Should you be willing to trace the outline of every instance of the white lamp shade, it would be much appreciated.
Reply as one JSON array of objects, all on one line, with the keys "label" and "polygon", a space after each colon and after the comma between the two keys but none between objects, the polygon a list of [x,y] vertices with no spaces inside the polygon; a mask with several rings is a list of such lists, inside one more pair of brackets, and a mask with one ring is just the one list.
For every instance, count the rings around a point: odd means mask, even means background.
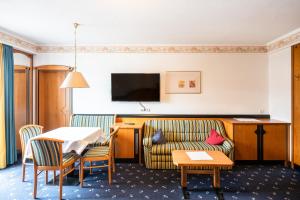
[{"label": "white lamp shade", "polygon": [[60,87],[61,88],[89,88],[89,86],[87,82],[83,76],[80,72],[75,71],[73,72],[69,72],[67,76],[64,81]]}]

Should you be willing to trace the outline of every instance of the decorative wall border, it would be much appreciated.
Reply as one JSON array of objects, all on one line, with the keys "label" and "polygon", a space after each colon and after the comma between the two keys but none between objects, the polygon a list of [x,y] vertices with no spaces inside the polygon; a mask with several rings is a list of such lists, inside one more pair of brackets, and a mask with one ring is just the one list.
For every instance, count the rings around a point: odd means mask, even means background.
[{"label": "decorative wall border", "polygon": [[0,32],[0,41],[7,44],[12,45],[12,46],[21,48],[29,51],[35,53],[37,52],[37,47],[36,45],[21,39],[13,36],[9,34],[2,32]]},{"label": "decorative wall border", "polygon": [[[266,46],[79,46],[77,50],[80,53],[266,53],[267,51]],[[74,48],[70,46],[40,46],[36,48],[38,53],[74,53]]]},{"label": "decorative wall border", "polygon": [[298,42],[300,42],[300,29],[299,31],[295,33],[281,39],[270,43],[268,46],[268,52],[269,52],[282,48],[289,46],[291,46],[297,43]]},{"label": "decorative wall border", "polygon": [[[269,52],[285,47],[290,46],[300,41],[300,30],[293,34],[276,41],[272,42],[268,45],[254,46],[241,46],[227,45],[219,46],[215,45],[209,46],[173,46],[169,45],[163,46],[105,46],[78,46],[78,52],[81,53],[265,53]],[[0,41],[11,45],[15,47],[27,50],[33,53],[73,53],[75,47],[71,46],[49,46],[43,45],[39,46],[16,37],[6,33],[0,32]]]}]

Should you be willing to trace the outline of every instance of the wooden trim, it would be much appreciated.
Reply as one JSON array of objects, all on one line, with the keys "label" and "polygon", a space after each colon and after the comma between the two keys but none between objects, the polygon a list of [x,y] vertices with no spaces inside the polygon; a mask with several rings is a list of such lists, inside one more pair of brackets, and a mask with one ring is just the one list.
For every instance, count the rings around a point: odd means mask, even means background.
[{"label": "wooden trim", "polygon": [[29,89],[30,87],[29,94],[29,111],[30,109],[29,116],[29,123],[33,123],[33,119],[34,107],[33,102],[34,98],[33,96],[34,92],[32,91],[34,91],[33,78],[34,78],[33,75],[33,55],[31,55],[30,60],[30,66],[29,83]]},{"label": "wooden trim", "polygon": [[295,130],[294,126],[295,122],[294,121],[295,110],[294,95],[295,97],[294,90],[294,75],[295,77],[294,69],[295,71],[294,62],[294,49],[296,46],[300,46],[300,43],[293,45],[291,49],[291,131],[290,135],[291,141],[291,150],[290,148],[291,154],[291,167],[294,168],[294,128]]},{"label": "wooden trim", "polygon": [[30,66],[20,65],[14,65],[14,70],[30,70]]},{"label": "wooden trim", "polygon": [[[29,87],[28,85],[29,91],[28,89],[29,95],[29,112],[27,114],[27,119],[28,123],[33,123],[33,111],[34,113],[33,106],[33,54],[26,52],[23,51],[18,49],[13,48],[13,53],[20,54],[27,56],[30,60],[30,66],[22,66],[24,67],[28,67],[30,71],[29,76]],[[14,65],[17,66],[19,65]]]},{"label": "wooden trim", "polygon": [[22,54],[30,58],[32,58],[33,54],[25,52],[21,50],[13,48],[13,53],[17,53]]},{"label": "wooden trim", "polygon": [[186,170],[186,173],[191,174],[214,174],[213,170]]},{"label": "wooden trim", "polygon": [[73,69],[72,67],[63,65],[43,65],[39,66],[33,67],[38,70],[57,70],[68,71],[72,71]]},{"label": "wooden trim", "polygon": [[264,118],[269,119],[271,115],[267,114],[257,114],[259,115],[251,114],[197,114],[193,115],[185,114],[117,114],[117,118],[255,118],[260,119]]},{"label": "wooden trim", "polygon": [[294,135],[293,137],[294,129],[294,49],[296,45],[293,45],[291,48],[291,135],[292,133],[291,140],[291,149],[289,149],[291,152],[291,167],[294,168]]},{"label": "wooden trim", "polygon": [[[247,118],[266,119],[270,119],[270,115],[268,114],[116,114],[116,118]],[[73,113],[73,115],[89,115],[96,116],[100,114],[87,114],[83,113],[84,114],[78,113]],[[102,115],[114,115],[112,114],[101,114]]]}]

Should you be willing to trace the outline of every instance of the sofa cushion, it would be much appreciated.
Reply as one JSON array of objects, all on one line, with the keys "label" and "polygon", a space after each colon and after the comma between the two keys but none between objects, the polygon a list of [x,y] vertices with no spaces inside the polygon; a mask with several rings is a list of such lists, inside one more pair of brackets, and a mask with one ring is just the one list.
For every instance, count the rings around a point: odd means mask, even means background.
[{"label": "sofa cushion", "polygon": [[165,144],[161,144],[153,145],[151,151],[152,154],[164,155],[169,154],[174,150],[214,150],[221,151],[226,154],[227,154],[230,149],[226,148],[225,146],[219,145],[210,145],[204,142],[169,142]]},{"label": "sofa cushion", "polygon": [[163,134],[161,129],[157,130],[156,132],[152,137],[152,144],[165,144],[166,142],[166,140]]},{"label": "sofa cushion", "polygon": [[206,140],[205,142],[208,144],[213,145],[219,145],[223,144],[223,143],[225,139],[220,135],[219,134],[216,130],[212,129],[210,133],[210,135]]}]

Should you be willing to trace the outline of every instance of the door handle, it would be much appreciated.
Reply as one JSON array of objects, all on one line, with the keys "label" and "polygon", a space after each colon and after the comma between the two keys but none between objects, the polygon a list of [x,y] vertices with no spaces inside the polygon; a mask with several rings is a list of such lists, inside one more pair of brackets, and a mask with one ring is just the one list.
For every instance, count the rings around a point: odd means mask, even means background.
[{"label": "door handle", "polygon": [[296,76],[295,74],[295,79],[298,81],[300,79],[300,75],[298,73]]}]

